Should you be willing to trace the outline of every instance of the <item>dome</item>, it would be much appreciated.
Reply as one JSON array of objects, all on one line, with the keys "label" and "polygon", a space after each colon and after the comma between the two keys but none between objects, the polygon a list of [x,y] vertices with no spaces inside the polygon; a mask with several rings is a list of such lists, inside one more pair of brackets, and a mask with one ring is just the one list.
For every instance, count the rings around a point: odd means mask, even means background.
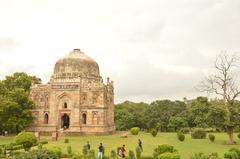
[{"label": "dome", "polygon": [[86,55],[79,49],[74,49],[70,54],[59,59],[56,63],[54,69],[54,78],[67,78],[86,77],[91,77],[95,78],[100,76],[99,73],[99,67],[97,63],[91,58]]}]

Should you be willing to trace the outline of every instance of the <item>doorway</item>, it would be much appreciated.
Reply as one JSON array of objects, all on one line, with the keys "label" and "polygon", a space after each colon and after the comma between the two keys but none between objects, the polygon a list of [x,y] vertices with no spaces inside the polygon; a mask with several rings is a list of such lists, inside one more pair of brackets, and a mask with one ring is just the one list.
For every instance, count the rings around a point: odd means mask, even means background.
[{"label": "doorway", "polygon": [[70,118],[69,117],[66,113],[62,116],[61,121],[61,128],[68,129],[70,124]]}]

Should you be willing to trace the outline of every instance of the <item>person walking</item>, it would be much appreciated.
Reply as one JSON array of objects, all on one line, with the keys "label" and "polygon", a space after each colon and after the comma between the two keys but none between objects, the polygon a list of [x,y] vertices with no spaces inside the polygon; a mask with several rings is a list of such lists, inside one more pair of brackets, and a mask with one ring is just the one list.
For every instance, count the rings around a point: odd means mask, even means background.
[{"label": "person walking", "polygon": [[141,151],[142,153],[143,151],[142,142],[139,138],[138,141],[138,146]]},{"label": "person walking", "polygon": [[122,156],[120,157],[125,158],[126,154],[125,156],[126,148],[125,150],[125,145],[123,145],[121,149],[121,152]]},{"label": "person walking", "polygon": [[103,157],[103,153],[104,149],[102,144],[101,142],[98,148],[99,149],[98,154],[98,158],[96,159],[102,159]]}]

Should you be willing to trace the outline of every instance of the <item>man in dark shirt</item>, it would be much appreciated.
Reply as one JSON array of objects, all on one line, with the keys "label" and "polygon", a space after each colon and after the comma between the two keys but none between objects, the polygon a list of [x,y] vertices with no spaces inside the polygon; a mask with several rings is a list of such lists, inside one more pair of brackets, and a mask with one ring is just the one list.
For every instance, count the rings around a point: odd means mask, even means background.
[{"label": "man in dark shirt", "polygon": [[98,155],[98,159],[102,159],[103,155],[104,148],[103,147],[101,142],[98,148],[99,150]]}]

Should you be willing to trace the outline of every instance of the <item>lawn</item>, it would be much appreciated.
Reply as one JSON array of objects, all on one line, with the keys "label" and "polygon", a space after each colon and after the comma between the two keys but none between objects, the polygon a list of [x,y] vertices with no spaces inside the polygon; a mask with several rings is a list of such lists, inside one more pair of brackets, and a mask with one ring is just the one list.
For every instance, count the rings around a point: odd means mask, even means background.
[{"label": "lawn", "polygon": [[[134,153],[138,142],[139,137],[143,142],[143,151],[142,156],[152,156],[153,150],[157,145],[164,144],[169,144],[174,146],[178,150],[180,154],[182,159],[188,159],[192,153],[200,152],[209,153],[214,152],[218,152],[218,153],[222,159],[224,154],[230,147],[236,147],[240,148],[240,142],[235,133],[235,138],[237,141],[237,145],[231,146],[233,145],[226,145],[225,143],[227,139],[227,135],[224,133],[215,133],[216,139],[217,140],[213,143],[206,139],[190,139],[190,135],[186,135],[186,138],[184,142],[181,142],[177,140],[176,133],[159,133],[156,137],[152,137],[151,134],[145,133],[141,133],[135,136],[133,135],[129,135],[128,138],[120,138],[121,133],[117,133],[113,135],[103,136],[68,136],[62,137],[56,142],[49,141],[51,142],[46,146],[50,148],[54,146],[60,147],[65,153],[68,145],[72,145],[73,152],[77,152],[82,153],[82,149],[88,140],[91,145],[91,149],[93,149],[97,152],[98,143],[102,142],[105,149],[107,155],[109,154],[111,149],[117,150],[115,149],[125,143],[127,151],[134,150]],[[0,144],[11,142],[14,137],[0,137]],[[69,138],[69,143],[64,143],[64,138]],[[46,138],[45,136],[41,138]]]}]

